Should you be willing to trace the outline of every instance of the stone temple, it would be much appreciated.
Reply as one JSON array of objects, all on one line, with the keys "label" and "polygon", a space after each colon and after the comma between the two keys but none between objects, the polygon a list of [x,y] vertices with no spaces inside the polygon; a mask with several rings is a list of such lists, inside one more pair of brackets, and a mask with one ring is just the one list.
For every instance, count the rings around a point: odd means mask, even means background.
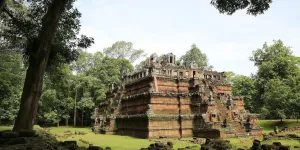
[{"label": "stone temple", "polygon": [[262,135],[262,129],[258,125],[257,115],[249,113],[244,107],[244,102],[241,96],[231,96],[231,86],[227,83],[225,72],[220,72],[204,70],[200,69],[196,64],[192,62],[188,65],[176,65],[176,57],[171,53],[159,58],[152,56],[142,69],[126,75],[121,83],[111,85],[106,95],[107,99],[96,108],[92,118],[96,121],[92,123],[94,132],[108,134],[127,135],[142,138],[155,138],[170,137],[174,138],[189,137],[216,138],[225,138],[251,136],[258,136]]}]

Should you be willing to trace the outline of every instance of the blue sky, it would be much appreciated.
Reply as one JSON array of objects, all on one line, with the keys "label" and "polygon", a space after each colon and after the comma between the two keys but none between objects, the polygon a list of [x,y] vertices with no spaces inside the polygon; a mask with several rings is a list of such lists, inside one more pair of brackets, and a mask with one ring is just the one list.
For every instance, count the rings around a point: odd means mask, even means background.
[{"label": "blue sky", "polygon": [[281,39],[287,45],[292,47],[294,54],[300,56],[300,0],[274,0],[269,10],[264,14],[256,17],[248,15],[243,11],[239,11],[231,16],[220,14],[214,7],[210,5],[210,0],[77,0],[76,6],[82,14],[81,23],[82,24],[81,33],[95,38],[95,44],[87,50],[90,52],[102,51],[105,47],[111,46],[114,42],[122,40],[132,42],[135,48],[139,48],[143,49],[149,54],[154,53],[163,54],[171,52],[179,57],[189,50],[190,46],[194,43],[208,56],[209,63],[214,66],[214,70],[219,71],[232,71],[238,74],[249,75],[257,70],[249,59],[255,49],[261,48],[265,41],[271,44],[273,39]]}]

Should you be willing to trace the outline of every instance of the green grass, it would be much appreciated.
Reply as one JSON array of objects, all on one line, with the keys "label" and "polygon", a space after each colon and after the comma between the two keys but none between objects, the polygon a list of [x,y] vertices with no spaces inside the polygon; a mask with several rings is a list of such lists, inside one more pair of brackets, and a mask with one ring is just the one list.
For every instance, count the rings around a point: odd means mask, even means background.
[{"label": "green grass", "polygon": [[[94,145],[103,147],[104,148],[108,146],[115,150],[138,150],[143,147],[147,147],[159,139],[154,139],[150,140],[146,139],[140,139],[132,137],[126,136],[113,135],[95,134],[92,132],[90,128],[84,128],[62,127],[50,127],[49,129],[51,133],[53,133],[59,141],[73,140],[77,140],[79,146],[89,147],[87,145],[78,140],[80,139],[84,140]],[[297,123],[296,120],[284,120],[281,124],[280,120],[259,120],[259,125],[263,127],[263,132],[266,133],[273,132],[273,124],[279,127],[279,129],[286,127],[294,127],[300,125],[300,123]],[[231,143],[237,148],[248,148],[252,146],[253,138],[230,138]],[[188,140],[192,140],[192,138],[183,138],[182,140],[174,139],[159,140],[164,142],[171,141],[174,143],[174,149],[183,148],[183,147],[197,145],[188,142]],[[271,144],[276,141],[280,142],[284,145],[291,146],[291,149],[293,150],[293,146],[300,145],[300,142],[295,140],[270,140],[266,141],[263,141],[263,144]],[[63,137],[65,131],[78,132],[84,132],[88,134],[82,135],[73,135],[67,138]],[[0,126],[0,130],[10,130],[13,126]],[[34,126],[37,131],[42,128],[38,126]],[[300,135],[300,131],[292,133]],[[200,147],[198,144],[196,149],[199,149]],[[263,140],[260,137],[259,140]],[[287,134],[286,132],[282,134]]]},{"label": "green grass", "polygon": [[[248,149],[252,146],[253,140],[254,139],[248,138],[232,138],[230,139],[229,139],[231,144],[237,149],[237,148],[241,148]],[[272,140],[262,141],[262,144],[267,144],[271,145],[274,142],[281,142],[282,145],[286,146],[290,146],[290,149],[293,150],[295,149],[296,150],[294,147],[295,146],[300,146],[300,141],[290,139],[290,140],[288,139],[286,140]],[[258,140],[263,140],[260,138],[258,138]]]},{"label": "green grass", "polygon": [[[0,131],[7,130],[12,130],[13,126],[1,126],[0,124]],[[34,128],[35,130],[40,129],[41,129],[41,127],[37,125],[35,125]]]},{"label": "green grass", "polygon": [[287,119],[289,120],[283,120],[283,122],[282,122],[279,120],[259,120],[259,124],[262,128],[263,126],[263,133],[267,133],[275,131],[274,130],[273,125],[279,126],[277,127],[280,129],[284,127],[290,127],[288,128],[298,126],[300,125],[300,121],[299,120],[298,124],[296,120],[291,120]]},{"label": "green grass", "polygon": [[12,126],[0,126],[0,131],[7,130],[11,130],[12,128]]},{"label": "green grass", "polygon": [[[113,135],[95,134],[92,132],[90,128],[82,128],[62,127],[51,127],[50,129],[49,127],[51,133],[56,134],[59,136],[63,136],[65,131],[71,131],[72,133],[77,132],[84,132],[88,134],[82,135],[73,135],[67,138],[59,137],[57,139],[62,141],[69,140],[76,140],[78,141],[78,145],[81,146],[88,147],[88,145],[81,142],[81,141],[78,140],[81,139],[90,143],[96,146],[99,146],[104,148],[108,146],[112,148],[114,150],[138,150],[141,148],[145,148],[156,141],[158,141],[154,139],[150,140],[146,139],[142,139],[126,136]],[[195,145],[198,147],[195,149],[199,149],[200,147],[199,145],[193,144],[186,141],[180,141],[177,139],[166,139],[166,140],[162,142],[172,141],[174,143],[174,147],[175,149],[182,148],[187,146],[191,146]],[[185,138],[182,140],[192,140],[192,138]]]}]

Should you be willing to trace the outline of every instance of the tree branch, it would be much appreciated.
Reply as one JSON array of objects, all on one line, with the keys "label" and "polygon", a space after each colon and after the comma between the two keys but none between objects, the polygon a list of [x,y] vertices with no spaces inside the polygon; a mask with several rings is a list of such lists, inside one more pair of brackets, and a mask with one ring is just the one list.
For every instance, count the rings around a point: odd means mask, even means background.
[{"label": "tree branch", "polygon": [[26,21],[20,21],[19,18],[18,18],[11,13],[11,12],[5,5],[3,8],[3,12],[7,14],[12,20],[13,24],[18,28],[18,30],[22,32],[27,39],[30,39],[31,36],[29,34],[22,30],[23,28],[24,30],[24,22]]}]

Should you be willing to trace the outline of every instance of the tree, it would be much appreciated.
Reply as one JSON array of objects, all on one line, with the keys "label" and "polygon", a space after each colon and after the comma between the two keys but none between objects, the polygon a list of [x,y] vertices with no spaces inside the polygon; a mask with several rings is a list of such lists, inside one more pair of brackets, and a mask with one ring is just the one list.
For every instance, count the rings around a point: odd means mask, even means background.
[{"label": "tree", "polygon": [[231,15],[237,11],[238,10],[247,9],[247,14],[254,15],[254,16],[262,14],[267,10],[269,9],[270,5],[272,2],[272,0],[211,0],[211,4],[217,9],[218,9],[220,13],[224,13],[230,15]]},{"label": "tree", "polygon": [[37,39],[35,39],[33,43],[29,47],[31,53],[29,60],[29,66],[27,72],[21,100],[20,110],[19,110],[13,130],[17,131],[21,129],[33,129],[33,127],[37,111],[37,106],[42,90],[43,78],[51,50],[51,42],[53,41],[57,26],[63,12],[68,2],[67,0],[53,0],[53,1],[48,10],[44,18],[42,27]]},{"label": "tree", "polygon": [[280,118],[282,119],[291,117],[293,112],[290,111],[300,107],[296,106],[291,109],[291,105],[296,102],[299,102],[299,98],[297,96],[299,92],[297,84],[300,82],[299,73],[300,71],[298,58],[293,55],[290,47],[285,46],[281,40],[274,40],[274,43],[272,45],[264,44],[262,48],[257,50],[253,52],[253,56],[249,59],[254,62],[254,65],[258,67],[258,71],[254,77],[254,85],[257,93],[256,93],[254,98],[255,102],[253,103],[256,110],[260,110],[261,113],[268,113],[264,115],[268,118]]},{"label": "tree", "polygon": [[200,49],[194,44],[192,44],[191,49],[186,52],[186,54],[181,57],[180,60],[182,60],[184,65],[189,65],[189,63],[194,62],[198,65],[199,68],[204,69],[211,69],[214,67],[210,65],[209,66],[208,59],[205,53],[202,53]]},{"label": "tree", "polygon": [[[72,72],[71,71],[69,65],[65,64],[65,65],[58,66],[54,68],[53,67],[51,72],[47,72],[44,79],[44,83],[43,92],[41,100],[39,104],[38,114],[38,118],[39,122],[38,123],[46,121],[56,123],[57,119],[59,119],[58,121],[62,120],[63,118],[65,121],[65,125],[68,125],[68,121],[70,117],[71,110],[75,109],[74,108],[74,100],[71,93],[72,92],[71,87],[73,80]],[[50,116],[54,117],[54,112],[57,113],[56,118],[54,119],[49,119]],[[48,116],[48,118],[45,117],[45,114],[49,114],[48,113],[52,114]],[[54,95],[50,96],[49,97],[49,93],[51,93]],[[56,91],[54,92],[48,92],[50,91]]]},{"label": "tree", "polygon": [[256,95],[256,91],[254,81],[255,83],[254,79],[251,78],[243,75],[236,75],[231,78],[232,86],[232,93],[235,95],[242,96],[244,100],[246,109],[250,111],[250,112],[254,112],[255,108],[253,102],[254,104],[254,96]]},{"label": "tree", "polygon": [[2,13],[0,14],[5,26],[1,32],[5,34],[0,34],[1,39],[5,39],[9,46],[23,50],[27,67],[28,66],[22,95],[20,109],[15,123],[14,130],[27,129],[32,129],[37,110],[37,103],[42,91],[43,77],[46,70],[51,72],[51,67],[76,60],[78,55],[76,48],[79,47],[87,48],[94,40],[83,35],[79,38],[76,38],[79,32],[80,26],[79,16],[81,15],[77,9],[73,7],[74,0],[53,0],[50,2],[47,0],[30,0],[26,4],[21,1],[13,1],[14,3],[13,7],[7,3],[4,8]]},{"label": "tree", "polygon": [[84,113],[86,112],[86,108],[87,109],[91,110],[94,106],[95,105],[93,101],[92,100],[92,96],[91,98],[90,93],[86,92],[80,101],[79,100],[77,107],[78,105],[78,107],[81,111],[81,116],[82,114],[81,121],[83,127],[84,125]]},{"label": "tree", "polygon": [[110,47],[104,48],[103,53],[108,56],[113,58],[122,59],[126,59],[130,61],[132,63],[141,57],[145,56],[144,50],[140,49],[135,49],[133,48],[133,44],[130,42],[121,41],[117,41]]},{"label": "tree", "polygon": [[[72,22],[74,17],[66,15],[75,13],[69,11],[72,7],[72,1],[66,0],[54,0],[50,3],[43,1],[38,1],[32,0],[29,6],[30,13],[21,15],[22,14],[5,7],[4,11],[7,16],[6,18],[9,27],[8,30],[13,31],[7,33],[14,33],[13,36],[6,36],[7,40],[13,42],[15,37],[21,37],[28,42],[21,43],[21,45],[25,43],[26,48],[25,55],[28,56],[28,67],[22,95],[20,109],[15,123],[14,130],[27,129],[32,129],[37,111],[38,100],[41,94],[44,74],[47,67],[54,62],[54,58],[60,59],[65,57],[53,57],[58,55],[57,51],[65,53],[59,53],[63,56],[69,55],[71,53],[67,53],[68,48],[66,43],[70,40],[74,32],[65,33],[66,29],[73,25]],[[62,16],[69,19],[61,20]],[[57,29],[61,31],[56,34]],[[75,14],[75,19],[78,15]],[[53,41],[58,42],[53,44]],[[14,34],[20,32],[21,34]],[[45,16],[42,18],[39,16]],[[65,23],[71,23],[66,25]],[[42,23],[42,26],[38,25]]]},{"label": "tree", "polygon": [[232,84],[232,82],[233,78],[237,75],[233,72],[231,71],[225,72],[226,74],[226,79],[228,83]]},{"label": "tree", "polygon": [[45,118],[46,121],[49,121],[57,124],[57,126],[59,126],[59,122],[61,119],[62,112],[63,110],[61,109],[62,101],[61,101],[57,98],[57,94],[56,90],[52,89],[49,89],[44,91],[42,96],[41,99],[40,104],[39,111],[41,111],[40,115],[41,118]]},{"label": "tree", "polygon": [[271,79],[275,79],[279,78],[281,80],[287,79],[290,77],[297,76],[299,69],[297,66],[297,62],[290,49],[290,47],[284,46],[283,42],[280,40],[274,40],[274,44],[269,46],[266,42],[262,48],[257,50],[253,52],[253,56],[249,58],[251,59],[250,60],[254,62],[254,65],[258,67],[258,71],[256,75],[255,76],[256,80],[255,85],[258,93],[257,98],[254,98],[258,101],[256,103],[258,107],[264,105],[264,101],[262,98],[262,96],[265,91],[265,86]]},{"label": "tree", "polygon": [[23,59],[22,58],[22,54],[18,51],[11,50],[3,48],[0,47],[0,53],[1,51],[0,60],[0,121],[2,120],[9,121],[13,121],[16,116],[18,109],[20,101],[19,100],[21,96],[22,89],[22,85],[24,81],[25,68],[24,67],[22,63]]},{"label": "tree", "polygon": [[93,54],[82,50],[77,51],[79,52],[79,56],[77,60],[73,62],[71,66],[72,70],[73,70],[77,73],[75,74],[82,74],[87,75],[90,68],[91,66],[92,68],[93,62]]},{"label": "tree", "polygon": [[90,75],[97,78],[98,79],[105,85],[108,85],[112,83],[116,83],[120,81],[122,76],[127,72],[129,72],[133,70],[133,67],[129,61],[125,59],[119,58],[113,58],[105,56],[100,52],[96,52],[98,53],[95,53],[92,60],[93,64],[90,69],[89,72]]},{"label": "tree", "polygon": [[266,104],[265,105],[266,108],[268,109],[272,119],[275,118],[286,119],[288,115],[288,107],[291,103],[290,104],[291,88],[278,78],[275,79],[271,79],[265,86],[265,91],[262,96]]}]

